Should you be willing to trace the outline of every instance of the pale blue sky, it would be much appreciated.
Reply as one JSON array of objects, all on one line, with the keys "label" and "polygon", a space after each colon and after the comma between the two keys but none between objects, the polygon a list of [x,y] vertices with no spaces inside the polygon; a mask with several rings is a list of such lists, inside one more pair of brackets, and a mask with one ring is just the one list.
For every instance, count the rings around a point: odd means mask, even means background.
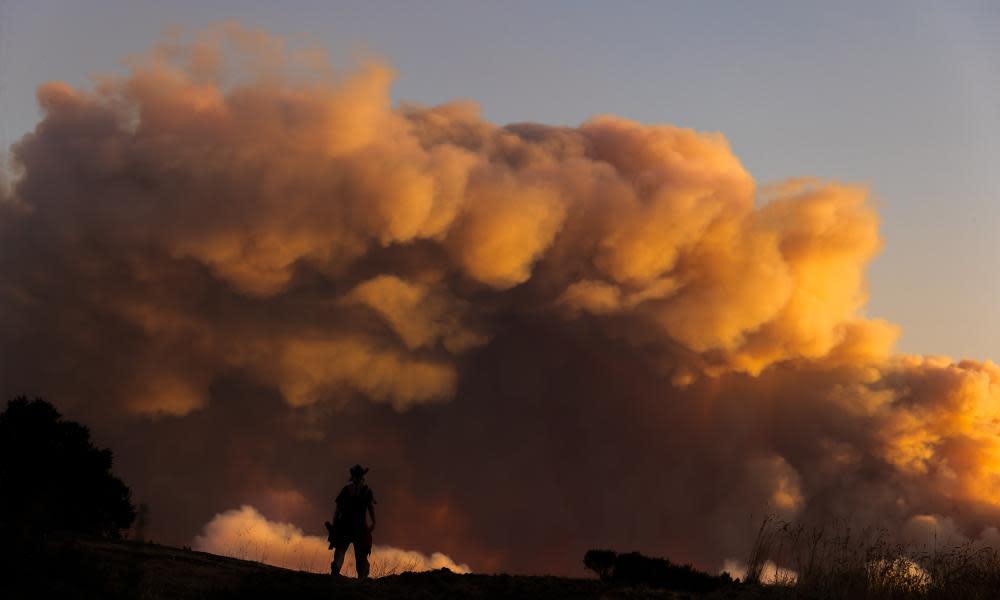
[{"label": "pale blue sky", "polygon": [[885,249],[872,268],[869,313],[903,325],[900,350],[1000,360],[1000,5],[1000,1],[800,2],[293,2],[0,0],[0,143],[5,147],[33,126],[38,117],[33,88],[52,78],[83,85],[88,74],[118,69],[125,54],[143,50],[172,24],[195,28],[233,18],[287,37],[303,35],[328,48],[341,64],[360,51],[383,56],[400,71],[393,97],[431,104],[459,97],[478,100],[487,118],[498,123],[524,120],[573,125],[597,113],[612,113],[649,123],[668,123],[724,133],[758,182],[806,174],[869,184],[881,213]]}]

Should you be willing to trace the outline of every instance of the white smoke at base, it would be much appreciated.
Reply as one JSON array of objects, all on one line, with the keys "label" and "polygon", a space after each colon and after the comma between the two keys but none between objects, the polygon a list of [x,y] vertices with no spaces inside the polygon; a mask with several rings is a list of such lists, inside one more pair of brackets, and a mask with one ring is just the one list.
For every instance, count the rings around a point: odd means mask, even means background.
[{"label": "white smoke at base", "polygon": [[[760,574],[760,582],[766,585],[794,585],[798,579],[798,574],[793,570],[785,568],[779,566],[771,560],[767,560],[762,566]],[[724,561],[721,572],[726,572],[735,579],[746,580],[748,568],[745,562],[734,558],[729,558]]]},{"label": "white smoke at base", "polygon": [[[305,533],[296,525],[269,520],[251,505],[244,506],[219,513],[203,527],[201,534],[195,537],[193,544],[195,550],[297,570],[319,573],[329,573],[332,554],[326,539]],[[415,551],[380,545],[374,545],[370,559],[372,578],[404,572],[418,572],[445,568],[458,573],[467,573],[471,571],[468,565],[458,563],[447,555],[437,552],[428,555]],[[356,574],[353,549],[348,551],[342,574],[352,576]]]}]

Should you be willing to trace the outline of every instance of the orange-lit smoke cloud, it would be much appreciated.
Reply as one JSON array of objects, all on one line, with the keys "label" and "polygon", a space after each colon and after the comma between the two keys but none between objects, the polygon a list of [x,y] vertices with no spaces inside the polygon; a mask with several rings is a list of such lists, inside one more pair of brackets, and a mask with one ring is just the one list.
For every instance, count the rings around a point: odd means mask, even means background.
[{"label": "orange-lit smoke cloud", "polygon": [[[316,443],[328,455],[302,450],[315,471],[347,454],[380,460],[399,500],[418,518],[400,530],[401,543],[460,556],[475,568],[570,569],[587,543],[683,553],[704,563],[735,555],[747,537],[738,524],[764,503],[786,517],[864,516],[901,529],[915,517],[949,518],[970,537],[997,523],[1000,506],[1000,372],[994,364],[892,355],[896,327],[865,315],[865,268],[879,248],[878,218],[861,187],[804,179],[759,188],[720,135],[600,115],[576,127],[486,123],[470,101],[431,107],[391,104],[392,70],[375,61],[338,73],[318,53],[297,51],[261,33],[227,25],[188,41],[171,40],[132,64],[128,75],[101,77],[90,90],[52,82],[37,91],[44,117],[12,150],[17,178],[0,207],[0,373],[6,392],[42,392],[107,425],[108,435],[144,458],[152,451],[127,430],[197,439],[228,473],[259,452],[268,459]],[[210,507],[180,496],[188,526],[245,500],[223,489]],[[311,475],[257,460],[252,476],[308,489]],[[512,521],[552,557],[541,565],[515,552],[525,541],[509,534]],[[317,506],[335,489],[313,489]]]}]

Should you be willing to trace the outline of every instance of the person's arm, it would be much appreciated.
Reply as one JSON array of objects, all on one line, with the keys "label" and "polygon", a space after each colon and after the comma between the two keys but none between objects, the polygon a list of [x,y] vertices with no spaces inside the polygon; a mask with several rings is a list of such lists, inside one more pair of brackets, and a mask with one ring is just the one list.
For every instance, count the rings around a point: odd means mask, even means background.
[{"label": "person's arm", "polygon": [[342,498],[344,494],[343,489],[334,500],[335,504],[335,508],[333,516],[334,523],[336,523],[340,518],[342,516],[340,507]]},{"label": "person's arm", "polygon": [[368,506],[368,514],[370,515],[371,523],[369,527],[369,531],[374,531],[376,524],[376,516],[374,507],[374,503],[370,503]]}]

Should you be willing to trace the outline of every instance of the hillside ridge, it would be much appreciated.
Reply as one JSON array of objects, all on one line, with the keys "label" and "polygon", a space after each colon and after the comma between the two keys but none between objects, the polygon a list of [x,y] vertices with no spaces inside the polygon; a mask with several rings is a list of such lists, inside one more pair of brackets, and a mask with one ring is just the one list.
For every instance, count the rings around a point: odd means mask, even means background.
[{"label": "hillside ridge", "polygon": [[758,597],[748,589],[723,591],[706,596],[645,587],[616,587],[593,579],[542,575],[458,574],[445,570],[391,575],[367,581],[287,569],[266,564],[182,548],[147,543],[88,539],[59,541],[44,548],[7,557],[16,566],[0,588],[6,598],[58,597],[88,599],[140,598],[145,599],[239,599],[276,598],[303,599],[323,598],[388,600],[446,598],[659,598],[673,599]]}]

